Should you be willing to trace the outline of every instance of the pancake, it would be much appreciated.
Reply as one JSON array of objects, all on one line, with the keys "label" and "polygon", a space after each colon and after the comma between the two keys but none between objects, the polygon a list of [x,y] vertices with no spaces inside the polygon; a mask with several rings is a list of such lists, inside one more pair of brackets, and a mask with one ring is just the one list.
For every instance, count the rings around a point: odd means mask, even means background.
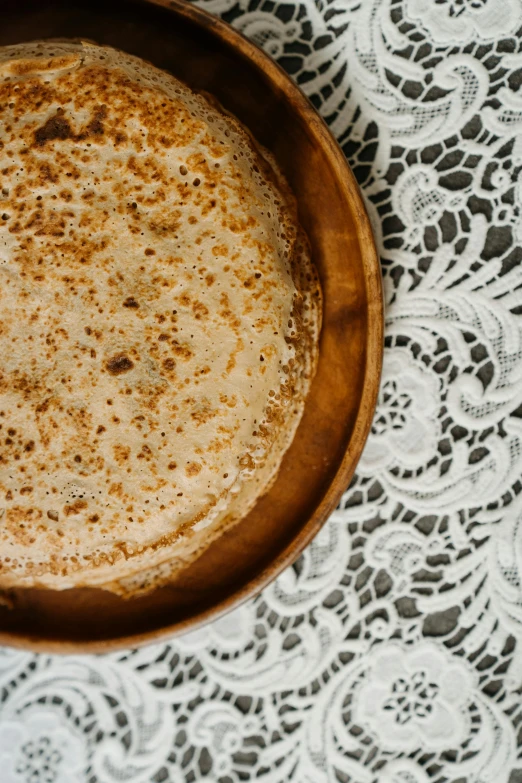
[{"label": "pancake", "polygon": [[83,42],[39,42],[0,48],[0,588],[98,586],[129,597],[167,582],[240,518],[270,486],[296,430],[316,367],[322,297],[306,237],[299,225],[294,198],[275,161],[232,116],[167,73],[120,51]]}]

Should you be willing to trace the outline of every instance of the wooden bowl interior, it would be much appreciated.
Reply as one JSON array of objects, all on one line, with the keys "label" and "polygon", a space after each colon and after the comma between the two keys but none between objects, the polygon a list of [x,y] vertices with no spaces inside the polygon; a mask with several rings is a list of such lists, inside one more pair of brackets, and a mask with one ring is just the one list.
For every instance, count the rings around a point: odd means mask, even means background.
[{"label": "wooden bowl interior", "polygon": [[106,650],[143,643],[187,629],[216,615],[260,589],[299,554],[335,506],[352,475],[368,431],[378,389],[382,348],[382,307],[379,266],[366,214],[355,182],[332,138],[313,110],[272,61],[220,23],[192,8],[176,3],[169,8],[146,0],[90,0],[80,4],[63,0],[3,0],[0,30],[0,46],[40,38],[85,38],[126,50],[172,72],[195,89],[209,90],[250,128],[258,140],[274,152],[298,198],[301,221],[309,236],[323,288],[325,308],[318,370],[299,430],[270,492],[258,502],[254,510],[170,585],[141,598],[126,601],[104,591],[88,589],[62,591],[24,590],[12,591],[13,608],[0,607],[0,643],[60,652]]}]

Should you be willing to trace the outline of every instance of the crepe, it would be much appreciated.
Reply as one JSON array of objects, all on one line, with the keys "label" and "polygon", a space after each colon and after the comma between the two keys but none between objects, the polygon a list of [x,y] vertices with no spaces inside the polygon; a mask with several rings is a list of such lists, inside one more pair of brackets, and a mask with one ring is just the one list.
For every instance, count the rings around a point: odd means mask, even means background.
[{"label": "crepe", "polygon": [[123,52],[82,42],[39,42],[0,48],[0,588],[99,586],[129,597],[166,582],[252,507],[274,478],[297,427],[316,366],[321,307],[319,286],[305,235],[299,226],[294,198],[271,157],[235,119],[167,73]]}]

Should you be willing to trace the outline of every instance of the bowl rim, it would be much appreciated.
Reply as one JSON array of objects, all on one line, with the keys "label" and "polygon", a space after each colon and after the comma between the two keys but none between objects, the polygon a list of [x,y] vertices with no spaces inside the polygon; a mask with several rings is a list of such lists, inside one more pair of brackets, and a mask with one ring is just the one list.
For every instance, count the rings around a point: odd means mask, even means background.
[{"label": "bowl rim", "polygon": [[278,63],[231,25],[207,11],[184,0],[138,0],[142,4],[161,7],[198,25],[253,63],[280,92],[306,124],[316,140],[326,152],[336,171],[338,185],[353,208],[356,219],[356,233],[361,252],[367,299],[366,355],[372,358],[371,362],[366,361],[363,377],[363,393],[360,399],[352,435],[336,472],[320,502],[301,529],[275,558],[241,586],[216,603],[172,624],[152,630],[101,640],[74,642],[37,638],[31,636],[0,631],[0,644],[36,652],[57,654],[106,653],[121,649],[136,648],[149,644],[164,642],[216,620],[262,592],[281,572],[295,561],[323,526],[345,492],[354,473],[369,433],[378,396],[382,366],[384,330],[384,308],[380,259],[363,197],[353,173],[340,147],[327,125],[305,95]]}]

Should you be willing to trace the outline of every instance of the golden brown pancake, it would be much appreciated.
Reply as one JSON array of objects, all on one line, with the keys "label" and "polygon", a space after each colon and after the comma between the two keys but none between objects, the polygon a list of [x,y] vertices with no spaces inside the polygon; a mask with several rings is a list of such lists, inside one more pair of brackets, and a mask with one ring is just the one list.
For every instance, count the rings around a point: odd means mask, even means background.
[{"label": "golden brown pancake", "polygon": [[295,432],[316,366],[321,293],[291,192],[272,159],[233,118],[165,72],[125,53],[91,44],[42,42],[0,48],[0,587],[37,586],[59,589],[82,585],[100,586],[128,596],[160,584],[194,559],[219,534],[247,512],[272,481]]}]

